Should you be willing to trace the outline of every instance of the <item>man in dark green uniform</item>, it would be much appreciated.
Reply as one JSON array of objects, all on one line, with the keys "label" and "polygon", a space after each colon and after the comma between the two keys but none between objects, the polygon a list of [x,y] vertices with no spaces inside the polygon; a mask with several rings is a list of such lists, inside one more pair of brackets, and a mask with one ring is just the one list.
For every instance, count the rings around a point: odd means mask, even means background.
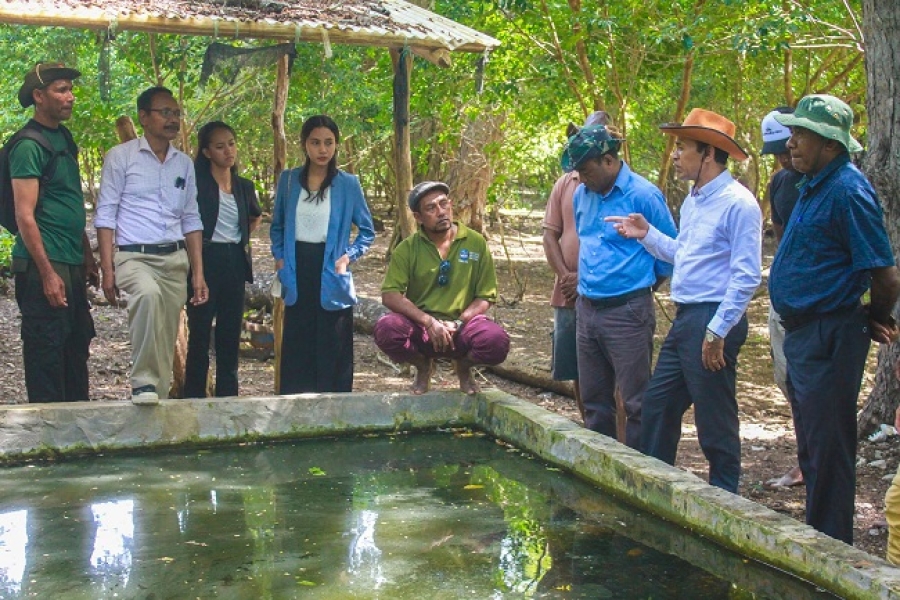
[{"label": "man in dark green uniform", "polygon": [[97,269],[85,231],[86,216],[77,158],[70,143],[70,136],[61,123],[70,118],[74,101],[73,82],[80,74],[77,70],[54,63],[38,63],[26,76],[18,94],[19,101],[23,108],[34,105],[34,116],[28,126],[38,129],[58,153],[52,175],[44,184],[41,180],[46,166],[54,156],[33,139],[22,139],[9,152],[10,168],[18,229],[13,254],[17,301],[22,315],[21,330],[26,385],[29,402],[85,401],[89,399],[87,362],[90,342],[95,333],[88,300],[86,282],[97,283]]}]

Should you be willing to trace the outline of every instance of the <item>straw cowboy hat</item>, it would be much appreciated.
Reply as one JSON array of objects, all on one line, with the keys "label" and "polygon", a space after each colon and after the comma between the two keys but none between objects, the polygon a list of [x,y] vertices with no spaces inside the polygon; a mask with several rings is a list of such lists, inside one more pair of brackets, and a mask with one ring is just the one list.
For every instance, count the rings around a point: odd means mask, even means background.
[{"label": "straw cowboy hat", "polygon": [[736,128],[734,123],[721,115],[704,109],[695,108],[689,114],[682,124],[668,123],[658,126],[664,133],[705,143],[724,151],[731,157],[739,161],[745,161],[749,156],[734,139]]}]

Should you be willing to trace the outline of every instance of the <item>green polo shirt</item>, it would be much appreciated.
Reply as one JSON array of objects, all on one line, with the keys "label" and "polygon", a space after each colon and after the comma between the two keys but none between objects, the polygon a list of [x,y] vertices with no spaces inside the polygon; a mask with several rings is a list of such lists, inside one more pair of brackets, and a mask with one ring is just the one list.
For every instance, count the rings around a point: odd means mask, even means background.
[{"label": "green polo shirt", "polygon": [[439,268],[442,260],[434,243],[420,230],[402,241],[393,252],[381,291],[402,293],[421,310],[440,319],[457,319],[476,297],[495,303],[497,296],[497,282],[492,256],[482,235],[457,222],[458,231],[447,256],[450,266],[447,285],[441,286],[438,282]]},{"label": "green polo shirt", "polygon": [[[44,190],[36,211],[36,220],[48,260],[73,265],[80,265],[83,261],[82,237],[85,229],[86,214],[78,164],[73,156],[69,155],[58,158],[54,174]],[[11,179],[41,178],[44,167],[51,157],[36,141],[26,139],[17,143],[9,155]],[[67,149],[66,138],[60,130],[44,128],[44,133],[54,148],[61,151]],[[19,233],[12,252],[14,257],[31,258]]]}]

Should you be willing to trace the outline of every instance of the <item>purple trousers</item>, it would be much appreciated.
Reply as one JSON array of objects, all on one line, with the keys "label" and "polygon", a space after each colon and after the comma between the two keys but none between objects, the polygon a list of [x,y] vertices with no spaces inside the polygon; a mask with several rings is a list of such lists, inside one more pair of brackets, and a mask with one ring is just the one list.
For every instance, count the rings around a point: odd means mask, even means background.
[{"label": "purple trousers", "polygon": [[399,363],[406,363],[417,357],[460,359],[466,357],[476,364],[493,365],[503,363],[509,351],[510,338],[503,328],[483,315],[475,316],[458,330],[454,338],[455,350],[436,352],[425,329],[399,313],[389,313],[378,320],[374,329],[374,338],[377,346],[393,361]]}]

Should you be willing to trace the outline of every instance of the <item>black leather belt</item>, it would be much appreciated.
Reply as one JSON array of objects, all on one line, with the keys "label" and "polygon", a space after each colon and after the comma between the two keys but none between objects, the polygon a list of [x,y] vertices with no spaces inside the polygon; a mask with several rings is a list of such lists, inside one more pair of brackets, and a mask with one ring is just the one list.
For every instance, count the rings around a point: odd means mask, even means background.
[{"label": "black leather belt", "polygon": [[130,252],[135,252],[147,254],[164,255],[173,253],[186,247],[184,241],[162,244],[141,244],[123,245],[118,247],[119,251]]},{"label": "black leather belt", "polygon": [[599,299],[586,298],[596,310],[600,310],[618,307],[626,304],[629,300],[651,294],[651,288],[642,288],[628,293],[617,296]]},{"label": "black leather belt", "polygon": [[848,315],[859,309],[859,305],[823,313],[808,313],[783,317],[780,318],[780,323],[785,330],[790,332],[798,330],[815,321],[830,317]]}]

